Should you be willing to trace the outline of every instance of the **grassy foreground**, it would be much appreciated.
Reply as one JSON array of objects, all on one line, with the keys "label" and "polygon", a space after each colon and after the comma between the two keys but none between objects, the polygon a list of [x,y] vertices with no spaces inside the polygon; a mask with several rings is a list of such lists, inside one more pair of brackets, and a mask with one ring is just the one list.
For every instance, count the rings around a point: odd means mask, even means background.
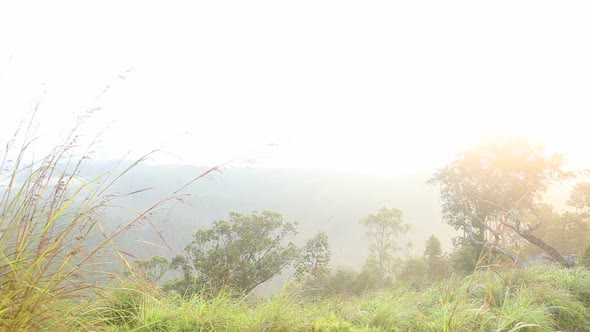
[{"label": "grassy foreground", "polygon": [[287,288],[277,295],[263,300],[256,301],[245,298],[233,298],[224,293],[211,298],[195,297],[187,301],[175,296],[166,296],[154,291],[120,288],[92,312],[88,318],[98,324],[97,329],[108,331],[590,331],[590,271],[580,268],[566,270],[556,267],[538,267],[534,268],[480,271],[469,277],[452,278],[436,284],[420,288],[404,286],[355,298],[306,301]]}]

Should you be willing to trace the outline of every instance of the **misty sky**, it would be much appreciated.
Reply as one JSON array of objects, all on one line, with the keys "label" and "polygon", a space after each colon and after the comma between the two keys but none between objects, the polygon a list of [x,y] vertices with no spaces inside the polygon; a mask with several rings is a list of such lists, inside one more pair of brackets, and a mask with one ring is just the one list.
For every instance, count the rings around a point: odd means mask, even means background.
[{"label": "misty sky", "polygon": [[164,163],[213,164],[244,156],[258,157],[257,165],[268,167],[312,167],[392,174],[431,171],[454,157],[461,149],[472,144],[483,134],[523,134],[552,148],[566,153],[571,164],[578,168],[590,164],[586,145],[590,138],[587,119],[590,107],[590,4],[586,1],[431,1],[184,1],[100,1],[90,5],[79,1],[7,2],[0,4],[0,137],[2,144],[25,114],[46,90],[39,112],[39,150],[52,144],[76,118],[72,115],[94,107],[101,107],[84,131],[88,137],[106,127],[97,158],[120,158],[130,151],[136,155],[162,146],[166,152],[154,161]]}]

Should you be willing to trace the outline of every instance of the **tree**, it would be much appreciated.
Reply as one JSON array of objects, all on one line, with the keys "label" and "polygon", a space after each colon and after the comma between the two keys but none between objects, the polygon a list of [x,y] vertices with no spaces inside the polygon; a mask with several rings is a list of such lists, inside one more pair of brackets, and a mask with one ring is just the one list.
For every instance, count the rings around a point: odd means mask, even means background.
[{"label": "tree", "polygon": [[366,233],[370,241],[370,247],[371,253],[377,260],[380,277],[384,277],[387,273],[387,265],[393,258],[394,253],[402,249],[396,244],[394,237],[409,232],[409,225],[403,222],[403,215],[401,210],[393,208],[392,209],[382,208],[377,213],[366,216],[361,222],[366,229]]},{"label": "tree", "polygon": [[440,240],[435,235],[431,235],[427,241],[426,241],[424,254],[428,268],[428,275],[430,280],[437,280],[447,275],[448,273],[448,264],[447,260],[443,256],[442,249]]},{"label": "tree", "polygon": [[359,274],[357,276],[355,283],[355,294],[362,294],[368,291],[375,291],[381,289],[389,288],[393,286],[394,278],[393,272],[394,272],[392,264],[393,260],[386,265],[387,268],[385,272],[380,270],[379,263],[375,255],[371,255],[364,263]]},{"label": "tree", "polygon": [[321,231],[306,243],[301,253],[301,255],[295,266],[295,276],[298,280],[302,280],[306,276],[311,277],[313,281],[318,281],[322,280],[328,276],[330,272],[329,266],[331,255],[328,238],[326,234],[322,232]]},{"label": "tree", "polygon": [[[533,230],[532,234],[542,239],[562,253],[567,254],[581,253],[584,249],[587,243],[589,228],[588,223],[582,215],[578,213],[568,212],[557,213],[551,205],[545,204],[539,204],[535,215],[531,214],[524,217],[534,222],[539,217],[544,221]],[[523,253],[527,256],[539,255],[544,252],[542,249],[529,243],[525,243]]]},{"label": "tree", "polygon": [[349,267],[338,267],[323,284],[320,290],[321,295],[328,297],[339,296],[360,295],[360,290],[358,286],[358,273],[353,269]]},{"label": "tree", "polygon": [[440,240],[435,235],[431,235],[427,241],[426,240],[424,256],[429,260],[438,259],[436,258],[441,258],[442,254],[442,249]]},{"label": "tree", "polygon": [[570,193],[570,197],[567,203],[571,206],[577,209],[578,213],[582,214],[588,214],[590,211],[590,182],[581,182],[576,185]]},{"label": "tree", "polygon": [[255,211],[248,215],[233,212],[229,214],[229,219],[215,221],[211,228],[197,231],[194,235],[193,240],[185,249],[185,257],[178,257],[173,260],[175,267],[182,269],[186,279],[195,279],[205,286],[216,290],[226,287],[245,293],[252,291],[255,287],[267,281],[277,275],[286,267],[292,263],[297,256],[297,248],[290,240],[296,233],[295,223],[285,222],[281,214],[268,211],[260,213]]},{"label": "tree", "polygon": [[407,284],[418,286],[425,283],[427,280],[429,269],[428,263],[424,257],[410,257],[402,262],[398,272],[396,274],[397,280]]},{"label": "tree", "polygon": [[170,262],[164,257],[158,256],[154,256],[147,260],[136,260],[133,267],[136,273],[137,273],[143,278],[147,281],[152,283],[156,283],[169,271],[170,267]]},{"label": "tree", "polygon": [[480,246],[476,245],[468,239],[464,237],[461,237],[454,239],[454,243],[453,250],[450,254],[450,263],[452,271],[461,275],[467,275],[472,273],[477,267],[480,256],[478,256],[482,253],[482,249]]},{"label": "tree", "polygon": [[510,138],[502,138],[495,140],[491,140],[465,152],[461,157],[442,168],[431,177],[429,183],[439,185],[442,202],[443,218],[454,228],[463,231],[463,236],[482,248],[503,254],[516,261],[516,255],[504,249],[513,236],[517,236],[540,248],[555,260],[565,266],[572,266],[574,262],[568,261],[557,249],[531,233],[544,221],[538,218],[533,222],[524,218],[526,214],[536,214],[538,204],[549,185],[570,177],[574,174],[561,171],[562,157],[556,154],[548,155],[543,146],[531,144],[525,140]]},{"label": "tree", "polygon": [[206,286],[203,276],[193,276],[193,269],[188,259],[181,255],[176,255],[170,263],[170,270],[180,271],[182,274],[182,278],[173,279],[168,281],[162,285],[162,289],[166,292],[174,291],[188,299],[192,297],[196,293],[203,290]]}]

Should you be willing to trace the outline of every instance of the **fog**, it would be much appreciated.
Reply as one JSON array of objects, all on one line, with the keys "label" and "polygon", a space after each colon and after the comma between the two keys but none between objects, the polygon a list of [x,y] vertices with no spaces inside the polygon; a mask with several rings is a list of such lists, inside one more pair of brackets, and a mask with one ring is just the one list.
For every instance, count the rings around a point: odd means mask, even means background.
[{"label": "fog", "polygon": [[160,147],[168,153],[159,155],[156,162],[170,164],[215,165],[237,157],[257,156],[259,167],[338,169],[392,175],[431,171],[454,158],[459,151],[485,135],[514,134],[528,136],[568,155],[569,161],[579,167],[587,161],[584,146],[587,131],[581,117],[587,112],[590,101],[585,97],[588,86],[590,47],[582,41],[588,38],[587,4],[567,5],[534,2],[475,4],[469,2],[396,4],[385,2],[366,4],[347,2],[300,2],[290,5],[264,1],[231,4],[178,2],[166,5],[144,2],[104,2],[94,5],[59,2],[3,3],[0,12],[0,107],[3,111],[2,138],[9,136],[22,116],[41,98],[38,133],[45,138],[37,149],[46,148],[71,127],[77,113],[99,107],[88,127],[87,141],[103,130],[97,158],[117,160],[129,152],[135,156]]},{"label": "fog", "polygon": [[[153,150],[159,150],[110,189],[114,192],[127,192],[154,187],[141,195],[121,198],[118,203],[141,211],[212,166],[231,162],[211,179],[201,179],[188,188],[186,202],[154,219],[155,227],[144,225],[118,240],[121,247],[145,258],[155,254],[171,257],[181,251],[194,233],[231,212],[276,211],[301,225],[296,241],[300,244],[321,230],[330,237],[334,265],[361,266],[369,254],[367,240],[359,220],[382,207],[401,209],[412,230],[400,241],[413,243],[406,255],[423,255],[426,238],[435,233],[442,241],[444,251],[450,251],[453,230],[443,222],[436,188],[425,183],[432,173],[487,136],[518,135],[547,146],[550,151],[564,153],[567,169],[587,168],[590,163],[586,145],[590,138],[585,117],[590,108],[590,57],[588,5],[584,3],[520,2],[316,2],[188,2],[102,1],[94,5],[59,2],[0,3],[0,142],[8,142],[21,121],[37,107],[31,137],[38,137],[33,146],[36,156],[42,156],[62,141],[81,115],[86,115],[77,143],[83,147],[93,143],[84,175],[92,176],[131,162]],[[104,213],[106,227],[117,227],[130,215],[122,208]],[[551,190],[547,199],[562,207],[572,183]],[[161,243],[154,228],[167,240]]]}]

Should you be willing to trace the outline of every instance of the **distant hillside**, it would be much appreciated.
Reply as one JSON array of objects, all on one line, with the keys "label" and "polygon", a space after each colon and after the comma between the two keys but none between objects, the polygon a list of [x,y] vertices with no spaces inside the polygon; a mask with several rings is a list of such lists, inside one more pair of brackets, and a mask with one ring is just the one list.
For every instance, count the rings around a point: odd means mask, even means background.
[{"label": "distant hillside", "polygon": [[[181,251],[190,240],[193,232],[199,228],[206,227],[214,220],[225,218],[229,212],[234,211],[246,213],[255,210],[270,210],[282,213],[286,220],[299,222],[300,233],[297,241],[302,243],[319,231],[324,231],[329,236],[333,252],[333,265],[348,265],[359,267],[368,256],[367,241],[358,220],[382,207],[393,207],[401,209],[404,214],[404,220],[412,225],[412,229],[405,242],[409,240],[413,243],[412,253],[422,254],[426,239],[432,234],[437,234],[441,239],[445,249],[450,249],[451,229],[441,221],[440,204],[435,189],[425,184],[428,174],[400,177],[389,177],[316,170],[240,168],[227,168],[210,179],[196,181],[186,192],[192,196],[186,198],[187,204],[177,206],[162,224],[163,213],[154,220],[156,226],[162,233],[173,252],[159,250],[155,247],[143,244],[137,240],[153,242],[158,238],[150,227],[144,226],[126,235],[120,242],[121,246],[140,255],[150,255],[156,252],[169,256]],[[185,166],[164,166],[142,165],[127,174],[111,191],[123,193],[154,186],[151,191],[117,200],[118,205],[126,208],[143,209],[176,189],[205,170],[204,168]],[[113,228],[131,215],[125,208],[108,210],[104,218]],[[95,164],[86,170],[95,175],[112,168],[115,164]]]}]

